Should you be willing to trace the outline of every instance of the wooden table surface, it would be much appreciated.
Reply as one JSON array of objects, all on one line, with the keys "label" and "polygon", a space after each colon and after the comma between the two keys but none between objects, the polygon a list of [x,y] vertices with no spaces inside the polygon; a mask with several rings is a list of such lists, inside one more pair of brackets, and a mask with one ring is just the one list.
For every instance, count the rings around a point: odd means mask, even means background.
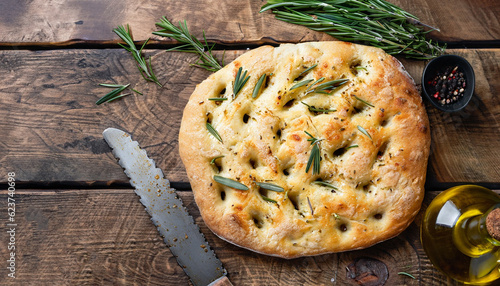
[{"label": "wooden table surface", "polygon": [[[224,49],[227,63],[247,50],[264,44],[332,40],[330,36],[276,20],[271,13],[258,13],[265,1],[159,1],[2,0],[0,6],[0,284],[15,285],[115,284],[132,285],[188,285],[189,281],[160,237],[101,135],[106,127],[115,127],[128,131],[147,151],[170,180],[224,265],[234,285],[358,285],[347,276],[346,267],[359,258],[377,259],[388,267],[389,275],[386,285],[458,285],[437,271],[430,263],[418,238],[423,210],[439,192],[451,186],[468,183],[478,184],[500,190],[500,2],[493,0],[441,0],[390,1],[417,16],[424,22],[442,29],[440,33],[432,32],[430,38],[448,43],[448,53],[465,57],[473,66],[476,76],[475,98],[465,110],[451,114],[441,112],[426,104],[431,124],[432,144],[426,186],[426,193],[422,210],[410,227],[399,236],[364,250],[287,260],[260,255],[229,244],[214,236],[203,223],[191,193],[185,170],[178,155],[178,132],[183,109],[195,86],[206,78],[211,72],[189,66],[195,61],[194,55],[165,51],[174,41],[153,36],[155,25],[163,15],[173,21],[186,20],[192,33],[201,38],[204,29],[209,40],[220,44],[216,53],[220,57]],[[163,89],[142,79],[131,56],[116,45],[118,38],[111,29],[129,23],[136,40],[143,41],[152,36],[152,42],[145,48],[145,54],[152,57],[153,65],[160,82],[165,83]],[[8,278],[7,193],[8,172],[14,172],[16,181],[16,279]],[[132,95],[112,103],[96,106],[95,101],[110,90],[98,86],[99,83],[129,83],[145,95]],[[419,85],[425,61],[408,60],[398,57]],[[415,279],[397,272],[411,273]]]}]

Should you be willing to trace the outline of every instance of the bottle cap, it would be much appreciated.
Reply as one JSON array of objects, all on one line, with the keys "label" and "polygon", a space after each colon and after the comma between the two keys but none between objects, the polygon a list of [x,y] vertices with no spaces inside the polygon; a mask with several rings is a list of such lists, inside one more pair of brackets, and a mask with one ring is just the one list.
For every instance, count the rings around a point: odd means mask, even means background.
[{"label": "bottle cap", "polygon": [[486,227],[488,232],[494,239],[499,240],[500,240],[500,208],[496,208],[490,212],[487,216],[486,221]]}]

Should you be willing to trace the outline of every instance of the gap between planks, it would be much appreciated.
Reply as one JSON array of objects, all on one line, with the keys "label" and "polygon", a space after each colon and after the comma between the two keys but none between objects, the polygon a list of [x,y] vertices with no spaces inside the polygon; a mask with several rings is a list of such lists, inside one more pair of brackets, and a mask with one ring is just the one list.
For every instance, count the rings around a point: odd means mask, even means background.
[{"label": "gap between planks", "polygon": [[[123,49],[117,44],[121,41],[115,40],[105,40],[101,41],[93,40],[70,40],[61,42],[0,42],[0,50],[47,50],[70,49]],[[209,42],[209,46],[214,44],[213,51],[222,50],[230,51],[239,50],[254,49],[264,45],[278,46],[281,44],[290,43],[295,44],[298,42],[288,41],[282,41],[270,37],[266,37],[256,41],[240,41],[236,42],[222,41],[215,41]],[[447,41],[438,43],[447,45],[447,50],[454,49],[491,49],[500,48],[500,40],[481,40],[479,41]],[[184,44],[174,41],[166,41],[150,40],[144,50],[163,49],[171,49]],[[135,41],[137,46],[142,46],[145,41]]]}]

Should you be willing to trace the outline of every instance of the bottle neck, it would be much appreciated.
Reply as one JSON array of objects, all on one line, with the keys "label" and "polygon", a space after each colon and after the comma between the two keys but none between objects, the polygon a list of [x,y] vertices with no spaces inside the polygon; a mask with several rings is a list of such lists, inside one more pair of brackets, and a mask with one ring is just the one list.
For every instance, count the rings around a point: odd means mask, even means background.
[{"label": "bottle neck", "polygon": [[466,212],[464,218],[460,218],[457,223],[454,230],[454,237],[455,243],[461,252],[471,257],[477,257],[491,251],[496,247],[500,247],[500,241],[491,236],[487,229],[486,223],[489,213],[495,209],[500,207],[500,203],[499,205],[494,206],[484,213],[473,215],[468,217]]},{"label": "bottle neck", "polygon": [[472,218],[468,226],[468,230],[469,236],[471,243],[478,245],[489,243],[493,244],[495,246],[500,246],[500,242],[491,236],[487,229],[486,222],[488,215],[491,210],[484,214],[476,217]]}]

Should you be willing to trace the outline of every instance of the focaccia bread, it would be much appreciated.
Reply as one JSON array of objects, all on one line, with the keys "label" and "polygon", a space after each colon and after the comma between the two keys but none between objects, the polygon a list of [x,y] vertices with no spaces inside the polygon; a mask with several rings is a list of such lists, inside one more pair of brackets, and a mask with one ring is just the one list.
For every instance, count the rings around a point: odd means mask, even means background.
[{"label": "focaccia bread", "polygon": [[[424,193],[424,184],[430,144],[430,133],[427,115],[414,83],[398,60],[377,48],[341,42],[315,42],[296,44],[284,44],[278,47],[264,46],[245,53],[198,85],[184,110],[179,137],[180,153],[204,222],[218,236],[234,244],[260,253],[289,258],[364,248],[398,235],[410,224],[420,208]],[[237,94],[233,92],[235,80],[239,72],[241,78],[250,77]],[[249,190],[232,188],[234,181],[244,184]],[[257,84],[265,73],[265,79]]]}]

